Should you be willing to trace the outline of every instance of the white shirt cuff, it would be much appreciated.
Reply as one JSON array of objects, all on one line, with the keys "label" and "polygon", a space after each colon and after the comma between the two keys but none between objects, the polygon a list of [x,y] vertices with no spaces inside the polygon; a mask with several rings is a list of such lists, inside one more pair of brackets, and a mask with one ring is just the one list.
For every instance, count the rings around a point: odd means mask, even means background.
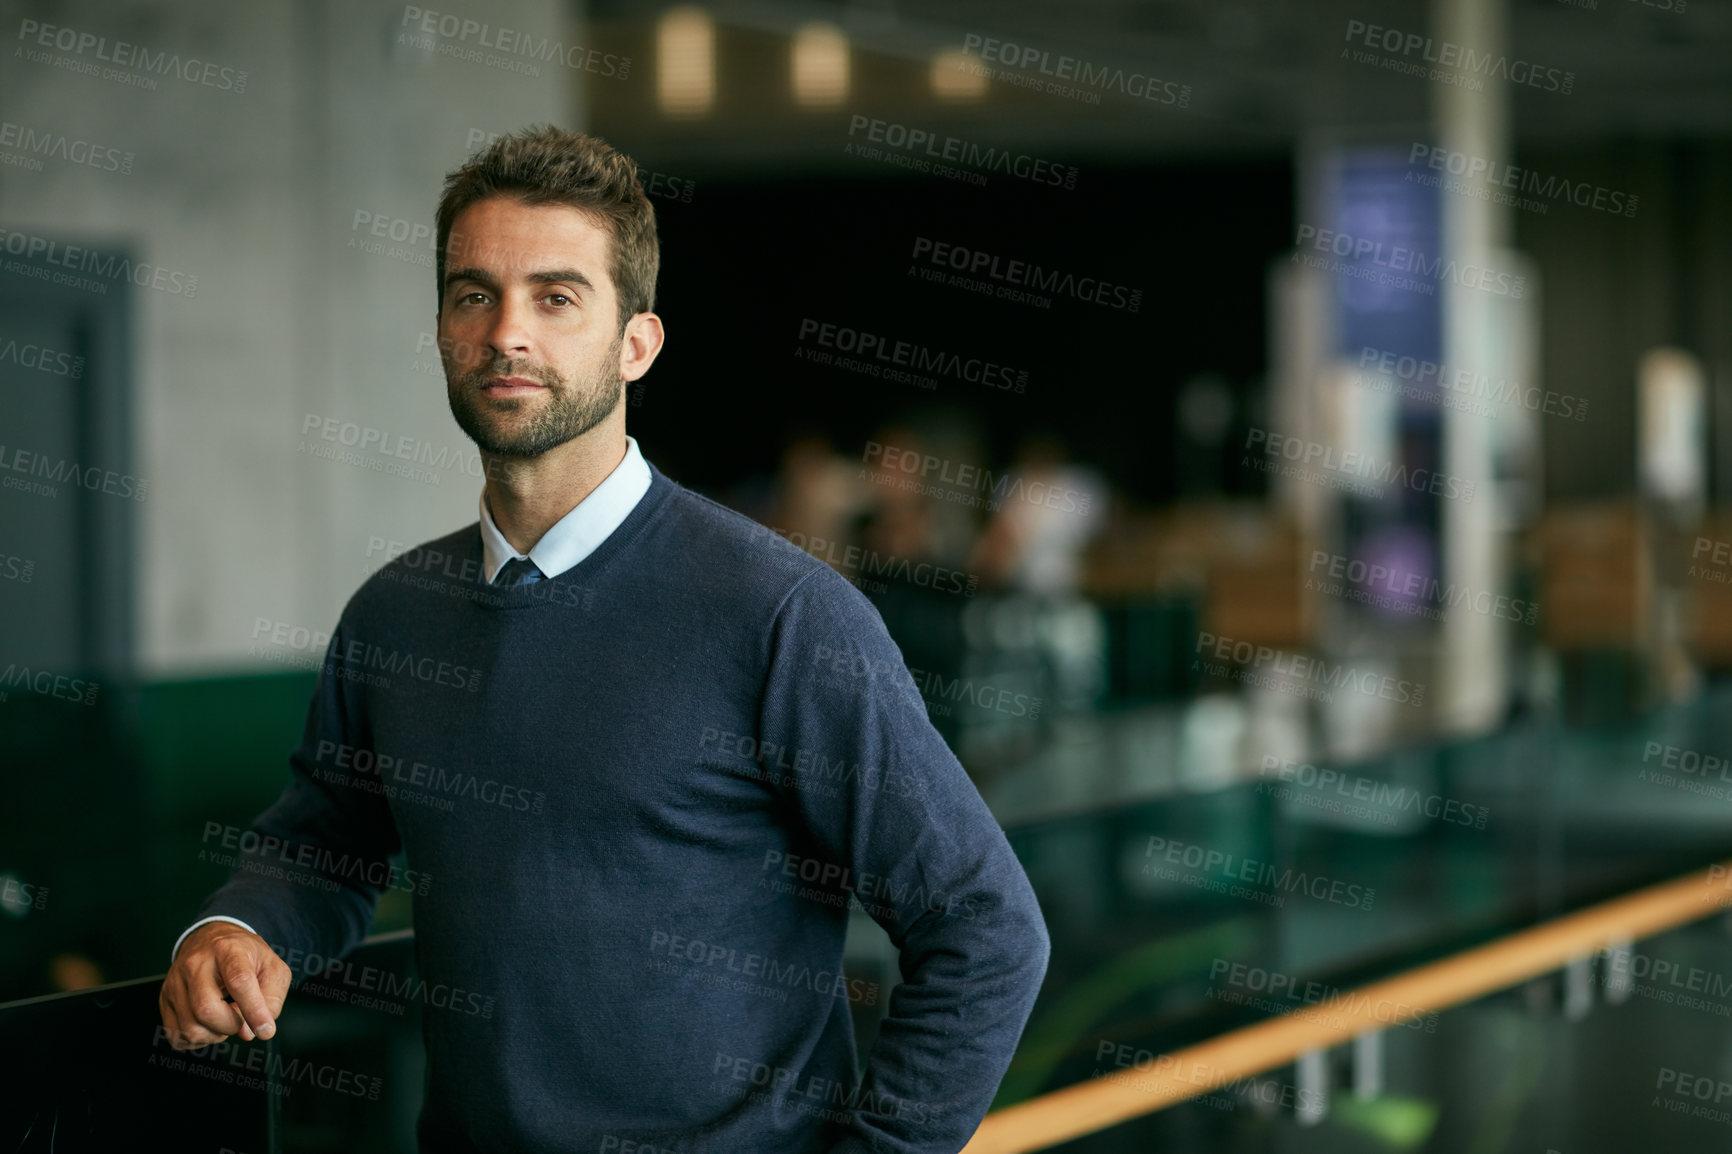
[{"label": "white shirt cuff", "polygon": [[251,926],[237,918],[221,915],[214,915],[199,920],[187,928],[176,941],[171,952],[171,966],[181,944],[188,935],[200,926],[215,921],[229,922],[252,932],[256,933]]}]

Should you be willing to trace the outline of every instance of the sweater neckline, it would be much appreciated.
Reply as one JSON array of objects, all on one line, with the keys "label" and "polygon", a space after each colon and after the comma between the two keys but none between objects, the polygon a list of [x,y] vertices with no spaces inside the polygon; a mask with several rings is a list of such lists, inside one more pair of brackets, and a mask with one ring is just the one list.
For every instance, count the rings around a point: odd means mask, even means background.
[{"label": "sweater neckline", "polygon": [[[477,579],[477,583],[487,596],[476,598],[476,603],[489,610],[507,610],[559,604],[584,605],[584,599],[578,595],[622,550],[629,546],[649,520],[656,515],[672,495],[675,484],[646,459],[651,475],[651,486],[622,522],[588,556],[560,574],[531,583],[508,586],[496,586]],[[482,550],[478,520],[469,543],[479,561]]]}]

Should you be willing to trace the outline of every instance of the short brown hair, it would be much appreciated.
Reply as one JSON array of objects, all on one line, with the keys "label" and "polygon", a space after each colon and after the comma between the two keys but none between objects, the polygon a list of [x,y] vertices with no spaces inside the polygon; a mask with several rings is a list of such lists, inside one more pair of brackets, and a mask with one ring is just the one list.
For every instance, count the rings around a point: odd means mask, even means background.
[{"label": "short brown hair", "polygon": [[507,195],[526,205],[568,205],[592,215],[609,228],[613,239],[609,272],[617,293],[621,333],[632,315],[653,310],[659,263],[659,250],[653,206],[641,186],[636,162],[595,136],[569,132],[550,125],[537,125],[500,137],[446,176],[437,212],[436,278],[439,306],[442,310],[448,238],[455,218],[466,208],[492,196]]}]

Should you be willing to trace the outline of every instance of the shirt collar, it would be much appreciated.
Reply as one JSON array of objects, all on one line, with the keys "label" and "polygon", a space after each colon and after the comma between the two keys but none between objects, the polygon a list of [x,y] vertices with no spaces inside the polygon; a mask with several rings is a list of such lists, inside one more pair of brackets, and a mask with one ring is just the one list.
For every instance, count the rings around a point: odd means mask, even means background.
[{"label": "shirt collar", "polygon": [[[627,435],[625,457],[597,487],[549,529],[526,556],[548,578],[553,578],[578,564],[619,527],[649,489],[652,475],[635,439]],[[516,552],[503,536],[490,515],[484,489],[479,502],[485,580],[490,584],[507,560],[526,557]]]}]

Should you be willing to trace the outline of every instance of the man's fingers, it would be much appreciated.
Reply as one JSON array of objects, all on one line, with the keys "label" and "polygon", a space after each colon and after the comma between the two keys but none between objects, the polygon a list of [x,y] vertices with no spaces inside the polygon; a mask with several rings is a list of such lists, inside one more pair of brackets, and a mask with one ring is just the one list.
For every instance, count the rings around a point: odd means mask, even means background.
[{"label": "man's fingers", "polygon": [[164,1032],[172,1047],[176,1046],[181,1036],[179,1020],[168,992],[169,981],[165,981],[163,988],[159,995],[159,1011]]},{"label": "man's fingers", "polygon": [[[215,961],[207,955],[190,958],[185,975],[184,1005],[189,1009],[194,1022],[212,1033],[225,1036],[238,1033],[243,1021],[239,1011],[227,1001]],[[195,1036],[188,1023],[188,1037]]]},{"label": "man's fingers", "polygon": [[190,1000],[184,983],[171,976],[158,1000],[164,1028],[172,1049],[179,1050],[194,1049],[226,1040],[228,1035],[214,1033],[181,1014],[180,1007],[187,1006],[190,1013]]},{"label": "man's fingers", "polygon": [[254,963],[251,957],[239,952],[228,954],[221,964],[221,981],[242,1019],[239,1031],[244,1040],[268,1039],[275,1034],[274,1014],[263,993],[253,967]]},{"label": "man's fingers", "polygon": [[[226,1001],[214,986],[210,990],[194,994],[192,1004],[192,1014],[197,1025],[214,1034],[226,1036],[238,1033],[244,1021],[233,1005]],[[188,1028],[188,1037],[196,1038],[193,1029]]]},{"label": "man's fingers", "polygon": [[293,970],[273,953],[265,957],[263,966],[259,973],[261,989],[266,1002],[274,1016],[280,1014],[292,984]]}]

